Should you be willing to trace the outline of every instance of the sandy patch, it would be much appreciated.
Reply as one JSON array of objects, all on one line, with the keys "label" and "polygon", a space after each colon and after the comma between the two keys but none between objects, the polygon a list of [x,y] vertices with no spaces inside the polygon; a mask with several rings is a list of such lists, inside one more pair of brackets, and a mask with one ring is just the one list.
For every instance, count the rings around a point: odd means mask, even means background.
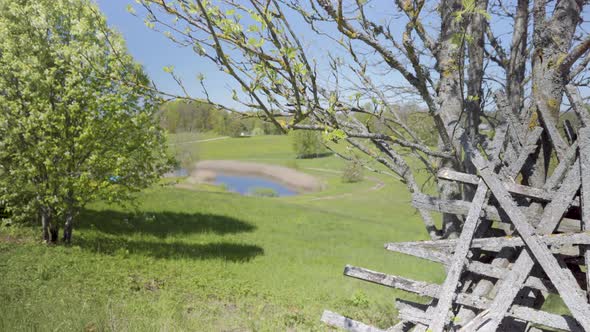
[{"label": "sandy patch", "polygon": [[233,175],[241,175],[258,176],[274,180],[294,190],[301,192],[310,192],[322,190],[323,186],[321,181],[313,176],[287,167],[258,163],[227,160],[206,160],[197,163],[195,169],[190,175],[187,181],[191,183],[209,183],[213,181],[217,173],[221,173]]}]

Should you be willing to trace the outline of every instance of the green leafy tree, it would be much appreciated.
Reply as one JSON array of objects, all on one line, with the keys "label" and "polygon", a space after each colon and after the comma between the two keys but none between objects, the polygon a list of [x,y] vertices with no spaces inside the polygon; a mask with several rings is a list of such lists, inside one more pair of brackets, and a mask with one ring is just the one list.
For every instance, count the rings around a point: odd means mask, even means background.
[{"label": "green leafy tree", "polygon": [[0,200],[7,202],[7,208],[16,215],[32,213],[41,217],[44,241],[57,241],[59,227],[64,226],[64,241],[70,242],[75,216],[89,201],[97,199],[123,203],[132,199],[135,192],[152,184],[167,170],[170,160],[165,151],[166,138],[155,120],[155,97],[147,87],[149,81],[142,69],[127,52],[122,37],[110,29],[94,4],[87,0],[0,0]]}]

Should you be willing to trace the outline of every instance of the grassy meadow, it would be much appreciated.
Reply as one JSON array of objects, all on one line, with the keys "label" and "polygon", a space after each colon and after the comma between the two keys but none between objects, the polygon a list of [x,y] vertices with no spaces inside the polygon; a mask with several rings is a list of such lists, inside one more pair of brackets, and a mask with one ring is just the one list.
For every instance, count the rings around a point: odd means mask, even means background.
[{"label": "grassy meadow", "polygon": [[172,148],[191,150],[201,159],[235,159],[285,165],[317,176],[326,183],[326,190],[317,193],[277,198],[248,197],[226,192],[215,187],[202,185],[189,189],[176,188],[169,179],[139,195],[139,208],[123,208],[98,202],[89,206],[79,218],[71,246],[48,246],[41,244],[38,228],[0,227],[0,331],[321,331],[329,329],[319,321],[322,311],[328,309],[386,328],[395,322],[394,297],[417,299],[412,295],[341,276],[346,263],[426,281],[439,282],[443,280],[443,267],[383,250],[384,242],[427,239],[427,235],[418,216],[411,207],[404,185],[391,176],[369,173],[361,183],[343,183],[337,171],[344,167],[344,162],[335,156],[312,159],[296,159],[288,136],[262,136],[247,138],[230,138],[201,142],[192,142],[215,137],[208,135],[183,135],[171,136]]}]

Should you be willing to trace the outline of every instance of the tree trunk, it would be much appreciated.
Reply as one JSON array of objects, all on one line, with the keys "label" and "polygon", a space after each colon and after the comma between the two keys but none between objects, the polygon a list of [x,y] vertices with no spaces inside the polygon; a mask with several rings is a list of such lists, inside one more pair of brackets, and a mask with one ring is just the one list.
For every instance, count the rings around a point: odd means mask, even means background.
[{"label": "tree trunk", "polygon": [[63,242],[69,244],[71,243],[72,232],[73,228],[73,213],[69,211],[66,214],[66,216],[63,234]]},{"label": "tree trunk", "polygon": [[506,70],[506,95],[513,113],[517,115],[523,120],[529,118],[527,112],[523,112],[524,104],[524,87],[526,68],[529,13],[529,0],[518,0],[516,11],[514,18],[514,28],[510,50],[510,56]]},{"label": "tree trunk", "polygon": [[[454,14],[462,9],[462,2],[458,0],[443,0],[439,7],[442,11],[440,42],[440,49],[437,54],[437,70],[440,74],[440,79],[437,91],[441,116],[446,130],[456,151],[462,151],[459,139],[456,135],[455,128],[462,127],[459,123],[463,108],[462,85],[462,70],[463,64],[462,49],[454,43],[455,35],[461,31],[461,23],[456,20]],[[452,214],[443,214],[443,237],[448,238],[457,237],[462,225],[462,219]],[[461,186],[451,181],[439,180],[439,187],[440,197],[444,199],[453,200],[461,199],[462,195]],[[461,165],[455,160],[444,160],[442,166],[462,171]]]},{"label": "tree trunk", "polygon": [[[579,22],[582,8],[582,0],[558,1],[549,20],[546,16],[547,0],[537,0],[534,4],[533,14],[534,18],[534,25],[533,42],[534,50],[532,58],[532,99],[536,104],[537,116],[546,129],[548,125],[557,125],[561,103],[566,82],[566,73],[561,72],[560,63],[568,52],[571,46],[575,31]],[[543,185],[546,178],[553,147],[546,130],[543,135],[542,144],[539,151],[534,169],[528,181],[531,186],[539,187]]]},{"label": "tree trunk", "polygon": [[56,243],[58,242],[59,234],[59,225],[57,221],[56,220],[52,220],[50,224],[50,227],[51,243]]},{"label": "tree trunk", "polygon": [[50,241],[49,227],[50,223],[50,216],[46,209],[42,208],[40,211],[41,215],[42,230],[42,234],[43,240],[45,243],[49,243]]},{"label": "tree trunk", "polygon": [[[470,16],[467,28],[467,35],[471,37],[471,41],[467,43],[467,48],[469,63],[467,69],[467,99],[465,103],[466,109],[465,139],[467,139],[472,146],[477,146],[479,139],[479,126],[481,122],[480,117],[482,113],[482,109],[481,104],[483,100],[483,92],[482,88],[484,68],[485,48],[484,39],[486,26],[485,17],[481,14],[477,13]],[[471,154],[467,153],[464,155],[463,166],[466,173],[477,174],[476,170],[471,161]],[[475,187],[471,186],[464,186],[463,191],[463,200],[471,201],[475,192]],[[487,11],[488,4],[488,0],[482,0],[477,2],[477,8],[482,11]]]}]

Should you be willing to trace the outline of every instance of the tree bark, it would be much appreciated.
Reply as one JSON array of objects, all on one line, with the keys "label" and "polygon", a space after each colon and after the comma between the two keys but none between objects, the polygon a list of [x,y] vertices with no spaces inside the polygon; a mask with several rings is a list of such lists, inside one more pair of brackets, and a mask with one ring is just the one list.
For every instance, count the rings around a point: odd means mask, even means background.
[{"label": "tree bark", "polygon": [[56,243],[58,242],[59,234],[59,225],[56,220],[51,220],[50,229],[51,243]]},{"label": "tree bark", "polygon": [[528,119],[526,112],[522,112],[524,105],[524,86],[526,65],[529,15],[529,0],[518,0],[516,11],[514,18],[514,28],[510,50],[510,56],[506,70],[506,95],[511,107],[513,113],[517,115],[522,119]]},{"label": "tree bark", "polygon": [[[559,117],[559,112],[566,83],[566,74],[561,71],[560,63],[568,53],[580,18],[583,2],[579,0],[566,0],[557,2],[551,18],[547,18],[546,14],[547,0],[535,0],[533,9],[534,23],[533,42],[534,50],[532,58],[532,99],[536,104],[536,114],[530,122],[539,119],[545,128],[557,124]],[[541,187],[545,182],[551,156],[553,149],[552,144],[555,140],[550,140],[545,131],[535,165],[528,178],[529,185],[537,187]]]},{"label": "tree bark", "polygon": [[64,229],[63,234],[63,242],[69,244],[71,243],[71,240],[73,228],[73,213],[69,210],[66,214]]},{"label": "tree bark", "polygon": [[50,217],[46,209],[42,208],[40,211],[41,215],[42,230],[42,234],[43,240],[45,243],[49,243],[50,241],[49,224],[50,226]]},{"label": "tree bark", "polygon": [[[472,39],[467,44],[467,48],[469,63],[467,69],[467,99],[465,103],[466,109],[466,119],[465,130],[466,138],[472,146],[477,146],[479,138],[479,126],[481,122],[480,118],[482,111],[481,105],[483,98],[483,92],[482,87],[483,79],[485,50],[484,39],[486,26],[485,17],[477,12],[470,17],[467,27],[467,34]],[[475,174],[476,170],[470,159],[472,155],[465,153],[463,161],[463,166],[466,173]],[[464,200],[471,201],[475,192],[473,186],[464,186],[463,191],[463,196]],[[488,0],[483,0],[476,3],[479,10],[486,11],[488,6]]]},{"label": "tree bark", "polygon": [[[461,32],[461,23],[456,20],[454,14],[462,9],[462,2],[458,0],[443,0],[440,5],[442,18],[441,23],[440,48],[437,54],[437,70],[440,74],[440,80],[438,85],[437,94],[439,101],[440,112],[445,128],[453,146],[458,151],[463,151],[459,140],[454,129],[462,127],[459,123],[463,109],[462,78],[463,59],[462,55],[462,49],[455,44],[455,35]],[[443,238],[450,238],[457,237],[462,225],[462,221],[458,216],[450,214],[443,214]],[[459,184],[443,180],[439,180],[439,186],[440,198],[453,200],[462,198],[462,190]],[[456,160],[444,160],[441,167],[448,167],[457,170],[463,170]]]}]

